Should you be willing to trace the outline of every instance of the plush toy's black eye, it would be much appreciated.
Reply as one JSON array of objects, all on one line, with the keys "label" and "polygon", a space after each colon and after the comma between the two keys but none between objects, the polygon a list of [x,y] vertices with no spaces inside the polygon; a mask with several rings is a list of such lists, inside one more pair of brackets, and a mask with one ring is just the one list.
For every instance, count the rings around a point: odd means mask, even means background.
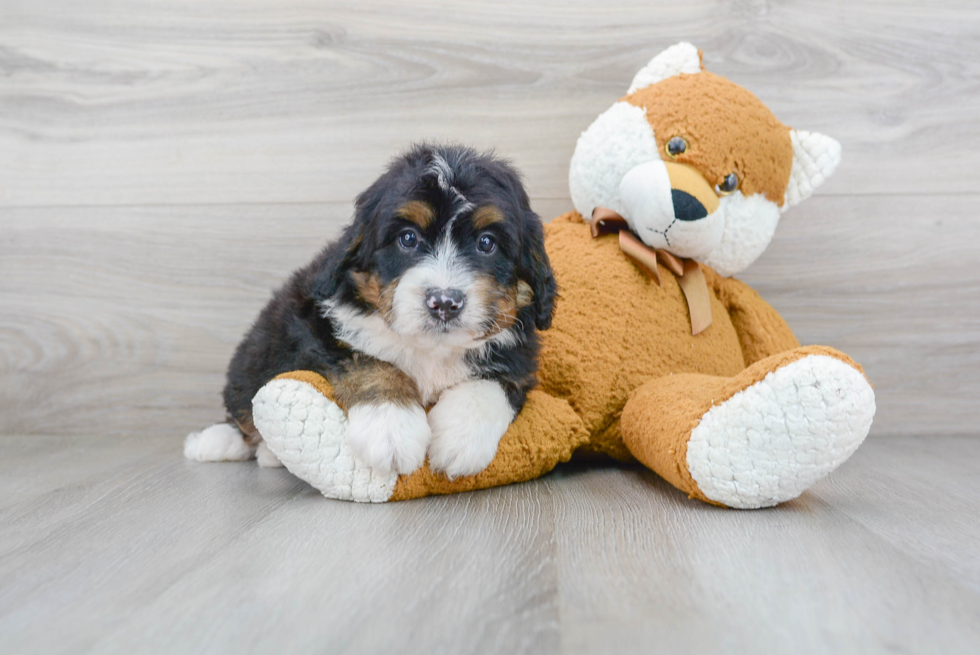
[{"label": "plush toy's black eye", "polygon": [[729,173],[720,184],[716,186],[716,191],[721,194],[725,195],[733,192],[739,187],[739,177],[734,173]]},{"label": "plush toy's black eye", "polygon": [[399,243],[404,249],[409,250],[414,249],[418,244],[418,235],[415,230],[407,229],[400,233],[398,239]]},{"label": "plush toy's black eye", "polygon": [[496,242],[492,236],[488,234],[484,234],[479,237],[477,245],[478,251],[484,254],[490,254],[495,250]]},{"label": "plush toy's black eye", "polygon": [[672,158],[684,153],[687,149],[688,145],[687,141],[683,137],[677,136],[673,136],[667,143],[665,147],[666,153]]}]

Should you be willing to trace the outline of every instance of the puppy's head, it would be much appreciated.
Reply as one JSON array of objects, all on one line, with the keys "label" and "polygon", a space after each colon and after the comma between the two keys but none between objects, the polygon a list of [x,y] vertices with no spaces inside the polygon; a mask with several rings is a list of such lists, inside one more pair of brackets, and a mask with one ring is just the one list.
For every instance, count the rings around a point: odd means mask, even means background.
[{"label": "puppy's head", "polygon": [[491,339],[506,340],[550,325],[556,286],[544,247],[541,221],[532,210],[518,175],[508,163],[464,147],[420,145],[392,162],[387,171],[356,200],[355,219],[341,240],[342,255],[335,265],[322,268],[313,289],[323,300],[359,313],[380,317],[390,330],[423,344],[471,347]]}]

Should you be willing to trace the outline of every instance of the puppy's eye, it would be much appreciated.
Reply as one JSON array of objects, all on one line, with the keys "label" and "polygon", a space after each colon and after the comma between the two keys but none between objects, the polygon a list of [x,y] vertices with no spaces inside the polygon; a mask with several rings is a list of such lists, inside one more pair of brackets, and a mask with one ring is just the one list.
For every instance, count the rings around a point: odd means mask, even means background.
[{"label": "puppy's eye", "polygon": [[478,251],[484,254],[490,254],[496,249],[496,241],[490,234],[484,234],[479,237],[477,244]]},{"label": "puppy's eye", "polygon": [[682,137],[678,136],[674,136],[665,144],[665,151],[669,157],[674,158],[687,151],[688,145],[687,141]]},{"label": "puppy's eye", "polygon": [[724,179],[721,184],[716,185],[716,192],[722,195],[727,195],[733,193],[739,187],[739,177],[734,173],[729,173]]},{"label": "puppy's eye", "polygon": [[418,235],[415,230],[410,229],[406,229],[399,234],[398,241],[401,247],[407,250],[410,250],[416,248],[418,244]]}]

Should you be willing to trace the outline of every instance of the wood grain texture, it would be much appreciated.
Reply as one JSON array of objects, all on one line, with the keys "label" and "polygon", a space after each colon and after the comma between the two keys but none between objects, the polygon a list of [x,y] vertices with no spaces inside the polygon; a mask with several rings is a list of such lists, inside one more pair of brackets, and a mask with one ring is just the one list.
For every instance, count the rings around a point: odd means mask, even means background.
[{"label": "wood grain texture", "polygon": [[949,437],[871,439],[842,469],[799,499],[775,509],[739,512],[693,502],[642,468],[565,467],[538,481],[485,491],[373,507],[326,500],[281,469],[260,469],[253,463],[199,464],[182,460],[174,440],[91,437],[0,437],[0,651],[7,653],[219,653],[229,652],[282,653],[674,653],[678,652],[911,653],[974,653],[980,643],[980,565],[975,548],[980,529],[971,512],[980,500],[980,478],[975,475],[980,439]]},{"label": "wood grain texture", "polygon": [[567,197],[567,165],[577,134],[626,89],[634,73],[658,50],[684,38],[704,49],[708,68],[754,90],[787,124],[835,135],[845,146],[845,161],[825,194],[974,192],[975,153],[980,149],[980,40],[976,34],[980,6],[969,0],[929,3],[868,1],[835,3],[699,0],[681,3],[632,0],[628,2],[483,0],[474,2],[377,0],[362,2],[230,0],[222,3],[136,0],[98,0],[82,5],[64,0],[0,4],[0,204],[9,205],[137,204],[348,201],[399,148],[419,138],[453,138],[496,149],[521,165],[534,197]]},{"label": "wood grain texture", "polygon": [[[584,471],[568,479],[548,480],[560,495],[556,519],[565,644],[568,652],[632,652],[645,643],[653,652],[934,653],[975,651],[980,643],[980,608],[974,555],[962,547],[980,536],[978,524],[960,511],[963,503],[946,503],[947,490],[966,482],[955,494],[977,500],[978,481],[948,476],[952,460],[963,455],[976,459],[979,440],[932,437],[927,448],[916,438],[872,439],[831,479],[774,512],[739,512],[693,504],[650,472]],[[926,477],[932,481],[921,503],[932,511],[906,512],[906,503]],[[932,533],[942,523],[942,535]]]},{"label": "wood grain texture", "polygon": [[[77,434],[94,430],[113,435],[181,435],[223,418],[220,400],[224,369],[233,349],[274,288],[282,283],[290,270],[309,259],[349,219],[349,204],[321,205],[0,209],[0,299],[0,433]],[[803,342],[835,345],[862,363],[876,388],[878,408],[874,434],[975,434],[976,397],[980,396],[980,283],[974,262],[980,261],[980,225],[973,218],[979,196],[960,195],[938,198],[876,196],[815,198],[784,218],[772,246],[745,276],[785,317]],[[536,202],[540,214],[550,217],[568,209],[566,201]]]},{"label": "wood grain texture", "polygon": [[832,134],[844,144],[844,162],[819,195],[787,214],[770,249],[744,276],[784,314],[804,342],[836,345],[864,363],[879,395],[875,434],[975,434],[980,375],[980,247],[974,213],[980,156],[980,37],[980,6],[968,1],[835,3],[739,1],[589,3],[585,2],[336,2],[232,0],[222,3],[101,0],[82,6],[62,0],[0,3],[0,434],[180,434],[222,417],[219,396],[226,359],[271,290],[338,230],[350,213],[350,202],[402,145],[419,138],[452,138],[497,149],[523,168],[538,211],[545,219],[568,209],[567,164],[579,131],[623,92],[637,68],[665,45],[685,37],[704,49],[707,67],[751,88],[787,123]]}]

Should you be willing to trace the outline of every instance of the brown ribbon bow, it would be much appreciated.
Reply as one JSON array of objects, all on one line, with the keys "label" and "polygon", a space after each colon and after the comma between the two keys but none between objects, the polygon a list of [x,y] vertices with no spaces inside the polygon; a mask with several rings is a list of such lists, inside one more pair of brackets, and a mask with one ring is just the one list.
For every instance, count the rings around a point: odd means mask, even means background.
[{"label": "brown ribbon bow", "polygon": [[593,212],[590,227],[593,238],[618,231],[619,245],[624,254],[662,287],[658,264],[662,265],[675,275],[687,302],[690,316],[693,336],[701,333],[713,322],[709,295],[705,278],[699,264],[693,260],[680,258],[664,250],[652,248],[641,241],[632,233],[626,220],[618,213],[608,208],[596,207]]}]

